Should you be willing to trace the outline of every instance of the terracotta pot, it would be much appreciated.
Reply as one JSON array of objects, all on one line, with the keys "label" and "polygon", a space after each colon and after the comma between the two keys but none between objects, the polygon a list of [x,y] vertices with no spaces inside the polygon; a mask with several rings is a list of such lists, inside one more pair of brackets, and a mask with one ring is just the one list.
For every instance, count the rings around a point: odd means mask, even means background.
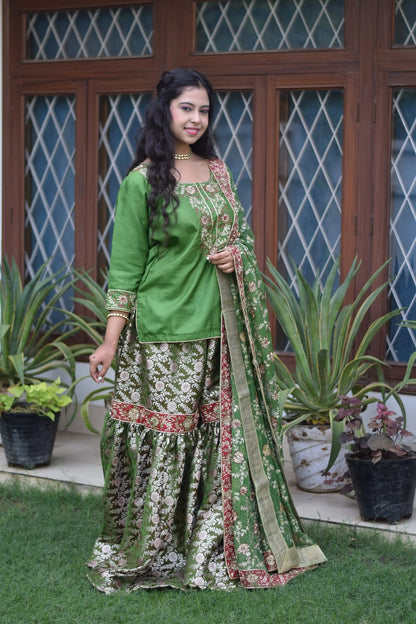
[{"label": "terracotta pot", "polygon": [[333,492],[341,490],[345,483],[343,476],[347,471],[345,457],[346,453],[345,449],[341,449],[336,461],[327,475],[322,475],[329,461],[331,446],[331,429],[327,427],[305,425],[301,424],[293,427],[287,433],[288,442],[297,486],[304,490],[312,492]]},{"label": "terracotta pot", "polygon": [[362,459],[352,455],[347,455],[347,462],[361,517],[364,520],[385,520],[389,523],[395,523],[404,518],[410,518],[412,514],[416,482],[416,455],[378,461],[375,465],[370,459]]},{"label": "terracotta pot", "polygon": [[54,421],[45,416],[40,416],[34,413],[12,413],[2,412],[0,419],[0,429],[1,437],[7,461],[9,466],[21,466],[26,469],[32,469],[38,466],[44,466],[50,464],[60,413],[56,414]]}]

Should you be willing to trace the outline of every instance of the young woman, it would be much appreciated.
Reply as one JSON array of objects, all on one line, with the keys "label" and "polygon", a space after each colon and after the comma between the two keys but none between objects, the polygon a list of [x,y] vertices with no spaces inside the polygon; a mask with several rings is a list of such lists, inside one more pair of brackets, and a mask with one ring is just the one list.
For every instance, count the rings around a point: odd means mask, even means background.
[{"label": "young woman", "polygon": [[302,571],[326,561],[322,552],[304,532],[291,500],[283,472],[270,332],[263,285],[253,253],[253,236],[244,218],[230,171],[215,155],[212,134],[213,93],[208,80],[196,70],[178,69],[162,74],[138,143],[136,158],[118,193],[107,296],[108,322],[103,344],[90,356],[90,374],[97,383],[103,379],[113,359],[117,355],[117,370],[111,410],[104,425],[101,449],[105,476],[103,528],[89,563],[89,577],[94,586],[107,593],[117,590],[168,586],[209,588],[268,587],[282,584]]}]

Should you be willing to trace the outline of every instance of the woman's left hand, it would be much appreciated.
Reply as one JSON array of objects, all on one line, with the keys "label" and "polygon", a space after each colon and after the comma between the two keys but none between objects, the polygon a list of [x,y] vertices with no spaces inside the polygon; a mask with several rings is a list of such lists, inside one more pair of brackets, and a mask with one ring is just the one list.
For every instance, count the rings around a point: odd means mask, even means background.
[{"label": "woman's left hand", "polygon": [[207,257],[210,262],[215,265],[221,270],[225,273],[232,273],[235,269],[234,264],[234,260],[233,256],[229,250],[225,248],[225,250],[213,254],[209,254]]}]

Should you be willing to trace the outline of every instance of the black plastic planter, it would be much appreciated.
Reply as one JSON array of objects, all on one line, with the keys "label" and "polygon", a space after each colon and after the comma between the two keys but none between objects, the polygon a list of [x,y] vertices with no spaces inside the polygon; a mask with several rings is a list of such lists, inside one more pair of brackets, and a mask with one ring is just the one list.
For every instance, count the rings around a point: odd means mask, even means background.
[{"label": "black plastic planter", "polygon": [[395,523],[404,518],[410,518],[412,514],[416,482],[416,456],[412,456],[383,460],[373,464],[371,460],[363,459],[352,456],[347,456],[346,460],[357,499],[360,515],[363,520],[385,520],[389,523]]},{"label": "black plastic planter", "polygon": [[56,414],[54,421],[47,417],[32,413],[12,413],[2,412],[0,419],[0,431],[8,466],[21,466],[26,469],[32,469],[38,466],[45,466],[50,464],[60,413]]}]

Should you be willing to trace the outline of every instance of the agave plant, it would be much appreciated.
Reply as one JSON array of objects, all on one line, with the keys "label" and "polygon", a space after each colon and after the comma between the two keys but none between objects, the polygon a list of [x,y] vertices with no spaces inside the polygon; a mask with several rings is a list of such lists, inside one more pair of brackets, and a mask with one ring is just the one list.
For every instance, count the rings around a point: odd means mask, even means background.
[{"label": "agave plant", "polygon": [[[105,295],[103,289],[91,276],[87,271],[77,271],[75,274],[76,282],[74,287],[77,294],[74,298],[74,302],[81,306],[88,313],[79,314],[72,312],[68,312],[68,321],[76,332],[82,331],[88,337],[90,345],[83,345],[84,353],[93,351],[94,345],[99,346],[102,342],[107,322],[107,312],[105,304]],[[94,433],[98,433],[91,423],[89,416],[89,409],[92,402],[101,401],[108,403],[111,398],[113,390],[113,380],[107,376],[104,380],[106,383],[91,391],[83,400],[81,404],[81,415],[88,429]],[[90,377],[87,375],[76,380],[76,384]],[[115,369],[115,363],[113,363],[111,368]]]},{"label": "agave plant", "polygon": [[53,373],[59,368],[65,370],[73,381],[75,377],[75,359],[80,349],[68,345],[68,340],[74,332],[65,328],[66,317],[61,313],[60,320],[53,322],[49,320],[51,311],[60,309],[57,305],[58,301],[72,286],[72,281],[61,271],[50,275],[46,274],[46,263],[40,267],[32,278],[24,285],[16,261],[4,259],[1,268],[0,291],[0,391],[17,384],[31,384],[36,382],[54,379]]},{"label": "agave plant", "polygon": [[[367,353],[369,345],[380,330],[394,317],[400,314],[401,310],[395,310],[382,315],[365,328],[366,316],[373,303],[386,287],[387,281],[371,291],[375,281],[386,266],[387,261],[368,279],[352,303],[345,303],[347,291],[360,266],[355,258],[344,281],[335,289],[334,284],[339,268],[339,257],[329,272],[326,282],[321,286],[318,274],[311,287],[298,268],[294,265],[298,295],[291,288],[269,260],[267,265],[272,278],[265,276],[268,298],[274,314],[289,341],[295,357],[296,369],[292,373],[279,356],[275,354],[276,375],[280,389],[280,402],[287,416],[282,427],[282,433],[303,422],[330,426],[332,430],[332,443],[328,469],[333,465],[341,446],[339,438],[344,424],[334,420],[341,406],[341,396],[350,395],[357,397],[364,407],[378,400],[370,393],[381,392],[384,402],[393,395],[405,417],[405,409],[398,392],[409,380],[411,369],[409,365],[402,381],[392,388],[384,379],[384,361]],[[363,385],[363,378],[371,369],[376,375],[376,380]],[[364,333],[358,345],[358,337]]]}]

